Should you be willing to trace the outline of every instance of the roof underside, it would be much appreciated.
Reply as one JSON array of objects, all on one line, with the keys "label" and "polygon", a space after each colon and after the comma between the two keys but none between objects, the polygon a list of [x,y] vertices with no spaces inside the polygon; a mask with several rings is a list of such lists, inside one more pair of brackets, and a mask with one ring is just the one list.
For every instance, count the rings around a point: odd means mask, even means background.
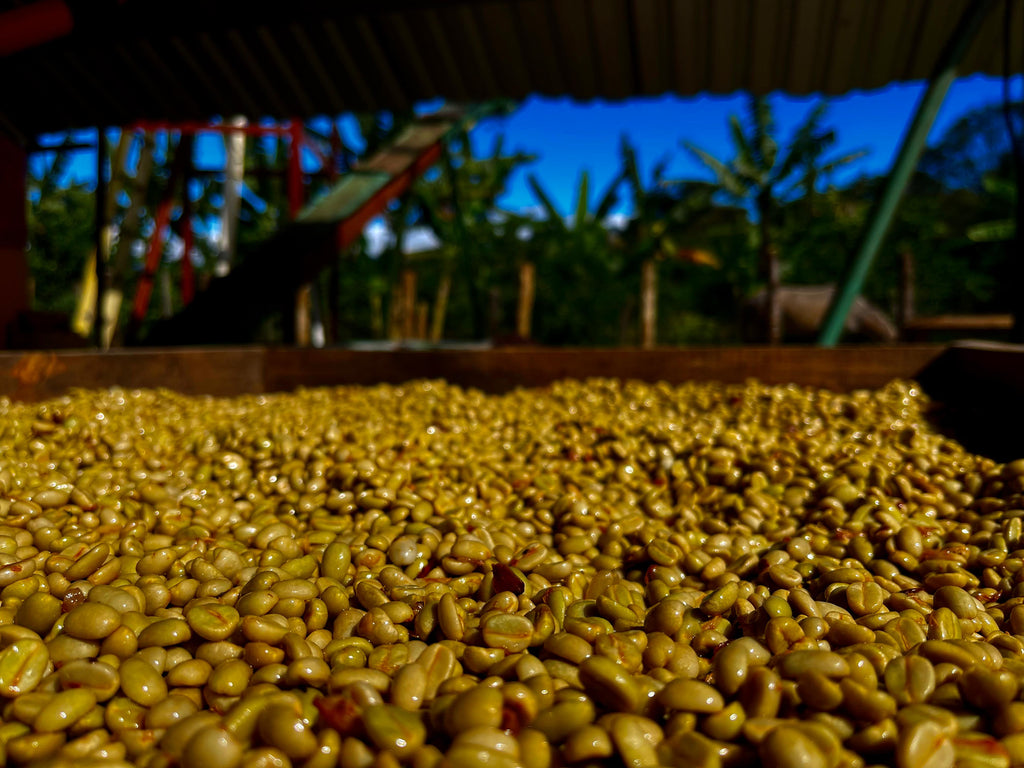
[{"label": "roof underside", "polygon": [[[304,0],[276,3],[129,0],[102,17],[83,20],[69,36],[0,60],[0,127],[23,137],[83,126],[127,124],[142,119],[205,120],[217,115],[287,118],[356,111],[405,110],[417,102],[439,97],[468,102],[500,97],[521,98],[530,94],[565,95],[581,100],[616,99],[645,95],[783,91],[793,94],[837,94],[927,77],[970,0],[464,0],[335,2]],[[1004,5],[998,2],[970,49],[960,73],[1004,73]],[[1012,5],[1011,71],[1024,71],[1024,0],[1004,0]],[[0,13],[25,3],[0,0]]]}]

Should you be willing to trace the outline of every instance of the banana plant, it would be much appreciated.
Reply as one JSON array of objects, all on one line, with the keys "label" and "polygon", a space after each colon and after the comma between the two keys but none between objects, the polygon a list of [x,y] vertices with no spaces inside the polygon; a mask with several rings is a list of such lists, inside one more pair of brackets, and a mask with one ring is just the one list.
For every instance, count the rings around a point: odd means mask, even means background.
[{"label": "banana plant", "polygon": [[618,192],[622,182],[621,174],[616,176],[592,205],[589,173],[583,172],[580,176],[572,213],[568,216],[555,205],[551,196],[535,176],[528,177],[527,182],[543,215],[531,223],[531,251],[536,264],[536,292],[539,316],[544,319],[539,328],[541,340],[551,343],[611,343],[619,337],[619,323],[607,313],[608,307],[621,306],[623,302],[621,275],[624,267],[624,253],[613,247],[607,225],[607,219],[619,201]]},{"label": "banana plant", "polygon": [[694,242],[706,228],[712,208],[712,199],[716,189],[713,184],[696,182],[674,183],[665,181],[668,159],[660,160],[653,168],[650,183],[645,185],[641,177],[636,150],[624,135],[620,143],[621,174],[634,201],[634,213],[624,230],[615,237],[615,244],[627,254],[627,269],[634,273],[639,265],[641,276],[640,306],[641,310],[641,346],[650,347],[655,343],[657,319],[657,262],[668,259],[715,268],[720,266],[717,257],[709,251],[694,247]]},{"label": "banana plant", "polygon": [[[973,242],[1008,242],[1014,239],[1016,235],[1016,223],[1013,218],[984,222],[970,227],[967,231],[967,235]],[[1012,205],[1016,191],[1016,185],[1010,180],[989,175],[984,178],[982,183],[985,190],[992,198],[1004,202],[1008,207]]]},{"label": "banana plant", "polygon": [[825,157],[837,142],[836,131],[823,125],[828,103],[819,102],[797,128],[788,146],[780,152],[771,105],[767,97],[753,96],[748,100],[746,125],[734,114],[728,123],[736,155],[729,161],[722,161],[692,143],[684,142],[683,146],[714,173],[720,189],[733,200],[749,203],[755,215],[759,234],[759,251],[762,275],[769,283],[770,342],[778,344],[781,339],[781,327],[777,293],[780,267],[778,251],[774,242],[773,221],[781,203],[797,194],[814,195],[820,180],[864,156],[865,152],[860,150],[836,157]]},{"label": "banana plant", "polygon": [[412,190],[410,218],[413,223],[427,226],[442,244],[433,256],[443,264],[430,334],[436,338],[442,330],[453,276],[463,277],[470,310],[472,333],[475,337],[483,337],[487,325],[482,298],[485,287],[498,288],[495,283],[519,257],[520,246],[514,234],[528,222],[527,218],[499,209],[498,200],[505,191],[510,177],[521,167],[534,161],[537,157],[520,151],[507,152],[504,135],[497,135],[489,153],[476,156],[467,130],[460,130],[449,139],[443,150],[441,173],[429,174],[418,181]]}]

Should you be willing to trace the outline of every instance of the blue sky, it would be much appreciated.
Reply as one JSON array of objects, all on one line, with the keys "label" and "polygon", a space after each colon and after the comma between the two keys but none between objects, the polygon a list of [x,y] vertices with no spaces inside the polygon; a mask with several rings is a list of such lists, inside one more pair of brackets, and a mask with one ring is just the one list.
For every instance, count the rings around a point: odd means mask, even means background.
[{"label": "blue sky", "polygon": [[[473,131],[473,142],[480,152],[488,153],[498,132],[506,135],[506,150],[520,149],[539,155],[538,161],[516,175],[500,204],[509,211],[534,207],[536,202],[526,183],[527,173],[535,173],[562,211],[567,214],[572,210],[580,172],[589,171],[592,200],[605,189],[618,171],[620,135],[627,134],[638,149],[646,180],[654,163],[666,156],[670,156],[669,178],[711,178],[709,171],[681,148],[681,140],[691,141],[724,160],[733,155],[727,125],[729,114],[743,114],[745,96],[738,94],[728,97],[713,97],[638,99],[618,103],[596,102],[581,104],[566,99],[530,98],[510,117],[485,121]],[[865,173],[877,174],[887,171],[925,85],[917,82],[830,99],[826,123],[838,129],[837,154],[865,148],[869,154],[836,177],[840,183]],[[964,111],[1002,99],[1002,81],[996,78],[974,76],[954,82],[931,133],[932,140],[941,135]],[[818,99],[775,95],[772,100],[781,137],[788,137]],[[224,152],[221,137],[207,133],[198,139],[198,167],[222,168]],[[94,154],[81,152],[72,165],[73,177],[91,181],[94,174]],[[1021,99],[1022,77],[1013,79],[1013,97]],[[352,135],[352,122],[342,120],[343,134]],[[623,202],[618,212],[627,212],[628,202]],[[315,164],[311,157],[304,158],[307,167]]]},{"label": "blue sky", "polygon": [[[679,145],[684,139],[725,160],[734,154],[726,125],[730,114],[744,114],[744,95],[725,97],[636,99],[623,103],[576,104],[567,99],[530,99],[511,117],[489,121],[475,129],[473,139],[480,151],[488,152],[497,133],[504,132],[508,149],[520,148],[541,155],[539,160],[515,178],[501,204],[514,210],[537,204],[525,182],[527,173],[535,173],[564,213],[571,212],[581,170],[589,171],[592,200],[612,181],[618,169],[619,136],[626,133],[637,147],[647,180],[652,166],[661,158],[670,155],[669,178],[713,178],[709,171]],[[860,175],[884,173],[889,167],[925,86],[921,83],[891,86],[885,89],[830,99],[825,123],[838,129],[837,155],[860,149],[868,149],[868,155],[836,176],[839,184]],[[1001,79],[976,76],[955,81],[930,134],[933,141],[967,110],[1002,99]],[[774,96],[772,100],[780,135],[787,138],[819,99]],[[1021,99],[1021,77],[1013,82],[1013,97]]]}]

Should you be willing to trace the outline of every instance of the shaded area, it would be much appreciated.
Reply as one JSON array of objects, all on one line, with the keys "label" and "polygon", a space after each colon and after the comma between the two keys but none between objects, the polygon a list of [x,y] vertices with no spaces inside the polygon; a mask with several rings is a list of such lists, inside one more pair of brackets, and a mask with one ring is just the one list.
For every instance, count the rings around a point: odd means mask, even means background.
[{"label": "shaded area", "polygon": [[1024,345],[1003,344],[991,342],[966,342],[951,345],[919,372],[917,379],[935,403],[929,416],[940,430],[961,442],[968,450],[988,456],[999,461],[1008,461],[1024,456],[1024,360]]}]

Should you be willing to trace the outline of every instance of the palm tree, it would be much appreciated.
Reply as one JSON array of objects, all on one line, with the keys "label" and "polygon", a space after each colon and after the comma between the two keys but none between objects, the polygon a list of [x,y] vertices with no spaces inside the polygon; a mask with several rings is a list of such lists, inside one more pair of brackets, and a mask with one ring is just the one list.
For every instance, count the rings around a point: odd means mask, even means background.
[{"label": "palm tree", "polygon": [[664,180],[668,161],[663,160],[654,166],[650,185],[644,185],[640,173],[636,150],[623,135],[620,147],[622,170],[620,178],[626,183],[634,202],[634,214],[616,241],[629,254],[627,269],[634,272],[639,263],[641,274],[641,346],[649,348],[655,345],[657,318],[657,261],[670,259],[716,267],[719,261],[709,252],[692,247],[694,237],[701,228],[712,208],[714,185],[701,182],[674,183]]},{"label": "palm tree", "polygon": [[445,144],[442,157],[443,173],[422,177],[413,187],[408,211],[409,223],[425,225],[432,230],[442,245],[437,255],[442,264],[430,337],[439,340],[454,272],[461,272],[464,278],[471,318],[472,335],[479,338],[484,335],[486,323],[481,288],[489,282],[488,278],[507,266],[504,262],[517,259],[514,231],[526,220],[499,208],[497,200],[505,191],[510,177],[522,166],[533,162],[537,157],[520,151],[506,152],[504,135],[497,135],[489,153],[478,157],[474,154],[468,131],[464,129],[456,132]]},{"label": "palm tree", "polygon": [[859,151],[833,158],[824,157],[837,141],[835,130],[822,125],[827,108],[827,102],[818,103],[796,130],[788,147],[780,152],[771,105],[765,96],[750,96],[745,126],[735,114],[730,119],[730,129],[736,155],[730,162],[723,162],[691,143],[684,142],[685,147],[715,173],[719,186],[731,198],[752,205],[759,234],[759,258],[762,278],[768,282],[769,340],[776,345],[781,339],[781,316],[778,298],[780,275],[779,257],[772,233],[773,220],[781,202],[800,194],[813,195],[820,179],[825,178],[837,169],[863,156],[864,152]]},{"label": "palm tree", "polygon": [[541,334],[544,341],[551,343],[606,343],[612,341],[617,323],[609,320],[608,307],[622,305],[620,276],[623,271],[623,256],[620,250],[612,248],[606,220],[617,203],[622,176],[616,176],[591,209],[589,175],[585,170],[580,177],[573,216],[568,217],[559,210],[535,175],[526,179],[546,218],[531,222],[531,249],[538,264],[537,292],[545,321]]}]

